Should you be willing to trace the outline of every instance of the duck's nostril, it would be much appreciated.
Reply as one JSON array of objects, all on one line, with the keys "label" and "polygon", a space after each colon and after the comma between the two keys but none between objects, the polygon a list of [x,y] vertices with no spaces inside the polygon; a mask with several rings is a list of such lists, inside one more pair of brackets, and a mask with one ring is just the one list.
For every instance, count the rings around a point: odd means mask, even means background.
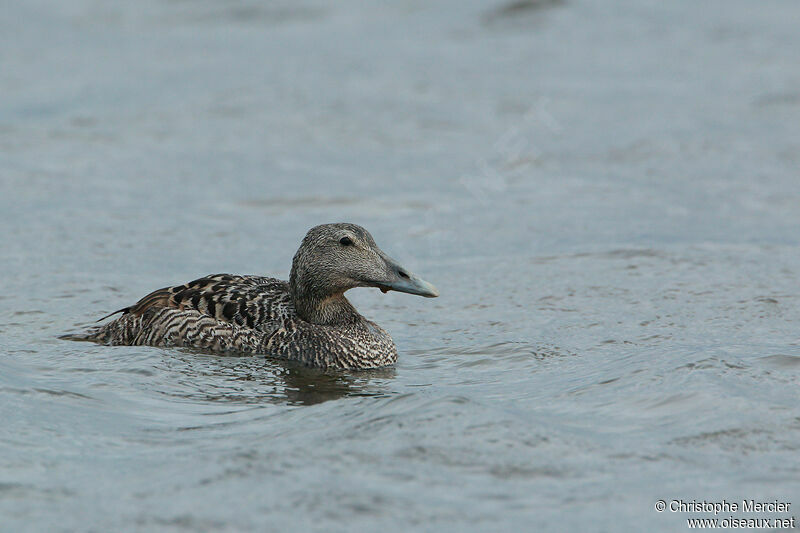
[{"label": "duck's nostril", "polygon": [[401,278],[408,279],[409,279],[409,276],[404,270],[400,269],[398,270],[398,274]]}]

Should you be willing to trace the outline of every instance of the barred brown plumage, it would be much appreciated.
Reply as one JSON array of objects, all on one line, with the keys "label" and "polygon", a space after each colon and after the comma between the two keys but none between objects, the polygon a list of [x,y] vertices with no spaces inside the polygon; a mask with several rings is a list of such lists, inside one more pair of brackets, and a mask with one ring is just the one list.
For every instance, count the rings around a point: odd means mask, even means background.
[{"label": "barred brown plumage", "polygon": [[431,297],[439,296],[435,287],[407,271],[381,251],[365,228],[352,224],[341,223],[317,226],[309,230],[294,258],[289,282],[267,277],[220,274],[203,277],[182,285],[162,288],[147,295],[134,304],[105,317],[121,312],[122,316],[102,326],[97,326],[86,332],[61,337],[72,340],[85,340],[114,345],[142,345],[197,348],[219,353],[259,354],[299,361],[310,366],[352,369],[371,368],[393,364],[397,357],[396,347],[388,333],[359,314],[343,295],[349,288],[368,286]]}]

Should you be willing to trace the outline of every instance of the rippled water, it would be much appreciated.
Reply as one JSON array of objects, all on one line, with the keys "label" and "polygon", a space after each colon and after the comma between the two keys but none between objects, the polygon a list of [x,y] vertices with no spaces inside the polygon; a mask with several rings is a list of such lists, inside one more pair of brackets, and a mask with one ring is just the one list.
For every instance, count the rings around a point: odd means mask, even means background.
[{"label": "rippled water", "polygon": [[[244,531],[249,530],[682,531],[685,515],[654,512],[655,500],[779,499],[800,506],[800,282],[800,76],[797,2],[503,1],[359,3],[154,0],[130,4],[38,1],[5,6],[0,12],[0,496],[0,531]],[[56,339],[158,287],[221,271],[287,277],[292,254],[309,226],[341,219],[367,226],[383,249],[441,289],[436,301],[363,289],[349,293],[361,311],[391,332],[401,352],[397,368],[357,373],[315,371],[259,358],[229,358],[173,349],[95,346]]]}]

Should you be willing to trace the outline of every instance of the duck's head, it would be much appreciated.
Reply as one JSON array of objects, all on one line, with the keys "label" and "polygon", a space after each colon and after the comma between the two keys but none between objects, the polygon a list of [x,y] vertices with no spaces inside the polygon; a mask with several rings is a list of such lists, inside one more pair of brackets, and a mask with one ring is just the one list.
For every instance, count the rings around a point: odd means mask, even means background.
[{"label": "duck's head", "polygon": [[433,285],[415,275],[388,256],[379,248],[368,231],[358,225],[347,223],[318,225],[309,230],[293,259],[290,282],[295,304],[302,316],[303,299],[314,300],[307,303],[315,305],[329,298],[339,296],[349,289],[357,287],[377,287],[384,293],[390,290],[428,297],[436,297],[440,294]]}]

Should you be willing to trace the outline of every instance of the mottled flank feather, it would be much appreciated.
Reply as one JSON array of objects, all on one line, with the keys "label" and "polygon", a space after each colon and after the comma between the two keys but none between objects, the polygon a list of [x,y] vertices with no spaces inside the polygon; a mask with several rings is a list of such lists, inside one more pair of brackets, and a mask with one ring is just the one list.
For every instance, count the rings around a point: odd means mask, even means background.
[{"label": "mottled flank feather", "polygon": [[63,337],[73,340],[86,340],[112,345],[143,345],[167,347],[189,347],[223,354],[260,354],[297,361],[312,366],[351,369],[371,368],[393,364],[398,359],[395,345],[387,332],[358,313],[342,294],[346,289],[358,286],[373,286],[431,296],[438,294],[431,285],[409,274],[381,252],[365,229],[351,224],[333,224],[312,228],[294,259],[291,282],[264,277],[221,274],[204,277],[185,284],[156,290],[132,305],[111,314],[122,313],[119,318],[84,333]]}]

